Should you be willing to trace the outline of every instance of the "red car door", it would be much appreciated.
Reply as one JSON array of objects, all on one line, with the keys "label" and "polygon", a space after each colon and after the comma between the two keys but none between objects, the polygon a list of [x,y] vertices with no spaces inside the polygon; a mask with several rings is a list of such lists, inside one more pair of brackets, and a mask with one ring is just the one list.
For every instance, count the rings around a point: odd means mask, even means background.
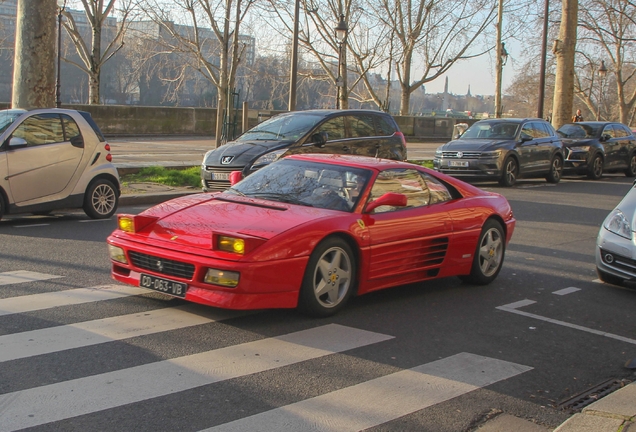
[{"label": "red car door", "polygon": [[448,252],[452,238],[453,224],[450,212],[458,205],[451,201],[450,194],[441,183],[429,186],[430,177],[414,169],[395,169],[381,172],[376,179],[371,191],[371,200],[389,192],[401,193],[407,196],[407,207],[392,208],[387,206],[379,207],[370,214],[364,215],[362,220],[368,230],[369,240],[368,261],[363,263],[369,291],[398,283],[406,283],[436,275]]}]

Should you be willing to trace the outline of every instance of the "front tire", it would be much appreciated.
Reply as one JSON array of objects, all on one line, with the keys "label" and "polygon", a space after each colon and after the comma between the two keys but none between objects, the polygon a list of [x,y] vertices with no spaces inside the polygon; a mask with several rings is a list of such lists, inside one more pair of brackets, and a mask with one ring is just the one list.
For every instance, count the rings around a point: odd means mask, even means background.
[{"label": "front tire", "polygon": [[559,183],[562,174],[563,168],[563,159],[559,156],[555,156],[551,163],[550,171],[546,177],[546,182],[554,184]]},{"label": "front tire", "polygon": [[597,154],[594,157],[590,166],[587,174],[588,178],[594,180],[598,180],[602,177],[603,173],[603,160],[601,156]]},{"label": "front tire", "polygon": [[106,179],[99,179],[92,182],[86,190],[83,209],[88,216],[93,219],[105,219],[111,217],[116,211],[118,204],[118,195],[117,190],[112,182]]},{"label": "front tire", "polygon": [[625,176],[630,177],[636,177],[636,153],[632,153],[630,156],[627,169],[625,171]]},{"label": "front tire", "polygon": [[519,167],[517,161],[512,157],[508,157],[504,162],[502,176],[499,182],[500,186],[509,187],[513,186],[516,182],[519,172]]},{"label": "front tire", "polygon": [[308,263],[299,295],[299,308],[302,312],[315,317],[324,317],[333,315],[343,308],[354,290],[356,279],[357,263],[351,247],[342,238],[332,237],[324,240],[314,250]]},{"label": "front tire", "polygon": [[473,262],[470,275],[459,277],[462,281],[478,285],[486,285],[493,281],[499,273],[503,264],[505,252],[505,235],[502,225],[497,221],[490,219],[483,226],[474,255]]}]

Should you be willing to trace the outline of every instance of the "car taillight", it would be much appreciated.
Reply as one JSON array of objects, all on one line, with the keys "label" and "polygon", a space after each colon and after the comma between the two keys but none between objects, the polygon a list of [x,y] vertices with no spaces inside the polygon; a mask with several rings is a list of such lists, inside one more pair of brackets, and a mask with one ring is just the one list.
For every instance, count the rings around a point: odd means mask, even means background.
[{"label": "car taillight", "polygon": [[104,147],[106,151],[110,151],[111,149],[109,144],[107,143],[105,143]]},{"label": "car taillight", "polygon": [[406,140],[404,134],[400,131],[397,132],[396,131],[394,135],[400,137],[405,147],[406,147]]},{"label": "car taillight", "polygon": [[107,152],[107,153],[105,157],[108,162],[112,162],[112,156],[110,152],[111,149],[109,144],[107,143],[104,144],[104,148]]}]

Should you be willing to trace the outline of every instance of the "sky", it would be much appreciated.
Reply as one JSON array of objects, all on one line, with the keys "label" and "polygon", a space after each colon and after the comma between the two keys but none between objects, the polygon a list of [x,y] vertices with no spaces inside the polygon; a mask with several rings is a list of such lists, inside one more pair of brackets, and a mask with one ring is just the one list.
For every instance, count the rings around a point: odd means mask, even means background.
[{"label": "sky", "polygon": [[[466,94],[469,86],[472,95],[494,95],[495,91],[495,68],[488,56],[485,55],[478,58],[463,61],[452,66],[450,70],[443,76],[431,82],[425,84],[426,89],[426,93],[444,93],[445,77],[448,76],[449,86],[449,93],[460,95]],[[516,71],[510,59],[503,69],[502,84],[503,92],[513,82]],[[514,56],[512,52],[509,55]]]}]

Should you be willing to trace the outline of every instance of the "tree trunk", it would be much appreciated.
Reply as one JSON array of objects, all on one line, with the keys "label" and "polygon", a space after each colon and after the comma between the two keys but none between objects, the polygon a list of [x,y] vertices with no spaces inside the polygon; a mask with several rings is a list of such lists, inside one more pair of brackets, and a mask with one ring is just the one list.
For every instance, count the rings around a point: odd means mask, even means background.
[{"label": "tree trunk", "polygon": [[16,25],[16,36],[12,98],[12,107],[25,109],[54,107],[55,103],[56,49],[56,21],[53,17],[57,16],[56,10],[57,6],[55,0],[20,0],[18,3]]},{"label": "tree trunk", "polygon": [[228,70],[229,68],[229,43],[230,33],[229,29],[231,16],[232,0],[226,0],[225,17],[223,31],[222,50],[221,48],[219,75],[218,97],[216,123],[216,147],[225,143],[223,135],[223,126],[225,115],[225,109],[227,108],[229,76]]},{"label": "tree trunk", "polygon": [[562,4],[562,16],[559,35],[559,39],[555,43],[553,50],[556,58],[557,65],[556,70],[552,125],[557,128],[570,121],[573,114],[574,76],[574,61],[577,36],[577,32],[578,0],[564,0]]},{"label": "tree trunk", "polygon": [[92,43],[91,60],[89,79],[89,104],[100,104],[100,71],[101,67],[100,63],[101,55],[101,26],[95,25],[92,30]]},{"label": "tree trunk", "polygon": [[409,115],[410,110],[411,78],[410,80],[411,72],[411,66],[412,64],[411,59],[411,55],[408,55],[403,61],[402,73],[403,75],[400,80],[401,90],[400,111],[400,115],[405,116]]}]

